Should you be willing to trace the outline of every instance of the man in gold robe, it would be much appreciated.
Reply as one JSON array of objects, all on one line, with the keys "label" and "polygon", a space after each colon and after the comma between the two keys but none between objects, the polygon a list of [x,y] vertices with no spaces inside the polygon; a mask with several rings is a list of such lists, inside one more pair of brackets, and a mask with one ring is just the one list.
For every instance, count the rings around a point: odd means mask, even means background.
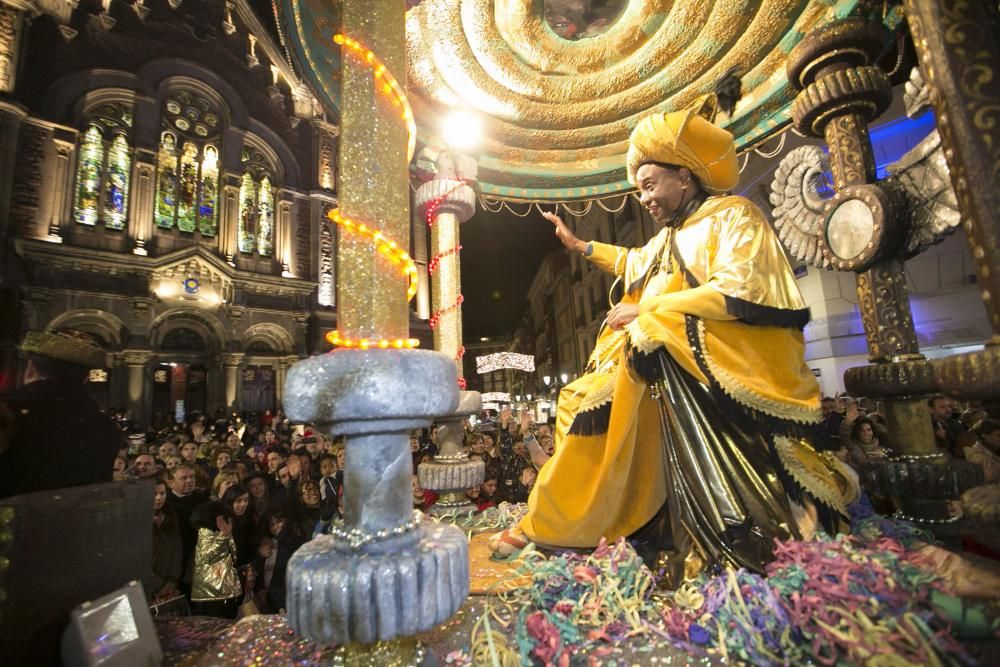
[{"label": "man in gold robe", "polygon": [[763,213],[746,198],[726,194],[737,184],[739,174],[732,134],[712,123],[719,107],[715,95],[706,95],[687,110],[653,115],[640,122],[631,135],[627,163],[628,179],[640,190],[640,200],[663,229],[642,248],[629,249],[577,239],[556,215],[547,215],[564,245],[623,282],[625,296],[610,310],[584,375],[561,390],[558,406],[555,455],[541,469],[528,503],[529,512],[519,525],[494,537],[490,546],[503,555],[534,541],[543,546],[584,548],[634,533],[648,524],[662,523],[662,546],[674,554],[678,577],[707,565],[735,565],[760,570],[770,558],[774,540],[808,536],[819,526],[834,532],[856,490],[825,445],[818,384],[805,362],[802,329],[810,318],[786,258]]}]

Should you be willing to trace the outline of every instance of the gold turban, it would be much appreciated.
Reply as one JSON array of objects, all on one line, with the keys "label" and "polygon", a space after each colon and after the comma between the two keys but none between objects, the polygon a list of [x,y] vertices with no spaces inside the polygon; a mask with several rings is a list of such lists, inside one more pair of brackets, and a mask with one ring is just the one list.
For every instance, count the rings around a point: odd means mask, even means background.
[{"label": "gold turban", "polygon": [[629,183],[636,184],[636,172],[641,165],[649,161],[689,168],[705,190],[711,194],[721,194],[729,191],[738,184],[739,176],[734,140],[732,134],[712,123],[719,108],[715,94],[709,94],[699,98],[692,106],[680,111],[660,113],[644,118],[635,128],[630,137],[626,164]]},{"label": "gold turban", "polygon": [[63,330],[58,332],[46,332],[36,331],[27,333],[21,347],[22,351],[32,353],[83,366],[91,369],[102,368],[106,365],[106,353],[90,335],[76,330]]}]

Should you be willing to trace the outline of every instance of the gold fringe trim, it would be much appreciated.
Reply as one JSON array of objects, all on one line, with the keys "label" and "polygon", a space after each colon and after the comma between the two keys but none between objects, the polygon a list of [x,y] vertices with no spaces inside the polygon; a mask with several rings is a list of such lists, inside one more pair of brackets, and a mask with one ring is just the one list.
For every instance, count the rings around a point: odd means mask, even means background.
[{"label": "gold fringe trim", "polygon": [[819,405],[815,408],[808,408],[789,404],[785,402],[762,396],[744,386],[730,373],[714,362],[707,348],[704,323],[700,318],[697,323],[699,340],[705,363],[713,377],[730,397],[737,402],[745,406],[771,416],[804,424],[817,424],[823,421],[822,414]]},{"label": "gold fringe trim", "polygon": [[829,463],[806,441],[799,439],[794,440],[780,435],[774,435],[775,448],[782,464],[788,472],[812,497],[846,516],[847,512],[845,500],[849,488],[840,488],[834,479],[838,475],[847,484],[847,479],[830,468]]},{"label": "gold fringe trim", "polygon": [[642,329],[639,322],[639,317],[638,317],[625,326],[624,330],[627,331],[632,347],[643,353],[648,354],[656,350],[661,344],[652,340]]},{"label": "gold fringe trim", "polygon": [[615,375],[609,375],[603,374],[595,376],[595,385],[581,401],[577,409],[577,413],[593,410],[611,402],[613,396],[615,385]]}]

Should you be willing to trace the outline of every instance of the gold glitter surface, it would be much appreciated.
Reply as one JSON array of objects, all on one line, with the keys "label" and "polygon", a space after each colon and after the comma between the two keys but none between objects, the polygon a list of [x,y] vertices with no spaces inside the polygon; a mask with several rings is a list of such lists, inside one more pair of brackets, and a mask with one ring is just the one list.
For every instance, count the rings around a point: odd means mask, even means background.
[{"label": "gold glitter surface", "polygon": [[[409,202],[406,149],[407,131],[398,111],[386,95],[375,94],[371,69],[345,55],[343,59],[340,150],[340,205],[344,215],[383,231],[388,237],[402,241],[409,239]],[[344,336],[352,338],[406,338],[409,332],[405,282],[396,268],[387,262],[366,238],[346,233],[339,233],[337,250],[337,284],[338,328]],[[399,0],[345,0],[342,5],[344,33],[364,44],[379,56],[401,84],[405,85],[404,3]]]},{"label": "gold glitter surface", "polygon": [[[436,312],[455,303],[460,293],[461,280],[459,254],[455,252],[442,257],[432,279],[432,311]],[[437,322],[433,332],[435,350],[455,358],[462,343],[462,308],[459,306],[442,314]],[[431,255],[437,255],[459,245],[460,241],[460,225],[457,217],[454,213],[442,211],[437,216],[431,230]],[[456,363],[459,367],[459,377],[463,374],[460,364]]]},{"label": "gold glitter surface", "polygon": [[767,134],[749,121],[779,113],[790,100],[784,75],[787,48],[806,33],[844,11],[852,0],[653,0],[631,0],[624,14],[604,35],[570,42],[555,35],[544,21],[539,0],[425,0],[407,14],[407,66],[412,86],[410,96],[422,132],[434,132],[442,114],[459,105],[480,112],[484,128],[482,158],[503,168],[520,187],[546,187],[550,177],[577,172],[608,173],[623,161],[625,141],[637,121],[650,113],[680,109],[711,88],[735,64],[744,68],[745,97],[728,125],[748,135],[737,137],[738,142]]}]

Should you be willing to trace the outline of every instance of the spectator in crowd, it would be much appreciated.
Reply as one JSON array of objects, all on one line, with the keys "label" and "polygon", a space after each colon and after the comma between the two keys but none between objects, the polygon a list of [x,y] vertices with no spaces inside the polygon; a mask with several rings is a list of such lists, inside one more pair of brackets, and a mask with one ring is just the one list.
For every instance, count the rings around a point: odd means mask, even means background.
[{"label": "spectator in crowd", "polygon": [[167,499],[167,503],[170,509],[177,515],[182,545],[182,560],[183,566],[180,587],[181,591],[186,594],[190,594],[191,572],[191,567],[197,536],[197,532],[191,523],[191,517],[194,510],[206,502],[208,497],[195,489],[195,470],[190,464],[181,464],[175,468],[165,471],[166,478],[170,488]]},{"label": "spectator in crowd", "polygon": [[177,452],[177,446],[173,441],[168,439],[163,442],[158,446],[157,451],[158,458],[162,461],[165,461],[167,457],[175,455]]},{"label": "spectator in crowd", "polygon": [[481,512],[489,507],[495,507],[496,504],[492,500],[484,499],[481,494],[481,487],[475,486],[466,490],[466,497],[477,507],[477,511]]},{"label": "spectator in crowd", "polygon": [[191,598],[196,613],[235,620],[243,592],[236,565],[237,549],[233,536],[233,516],[221,501],[212,501],[197,508],[190,520],[197,529],[197,541],[194,558]]},{"label": "spectator in crowd", "polygon": [[255,558],[255,570],[257,574],[257,598],[258,608],[264,613],[279,613],[284,611],[286,602],[286,588],[285,579],[288,562],[294,552],[304,543],[303,539],[294,535],[288,527],[288,516],[283,510],[276,510],[263,518],[261,522],[261,533]]},{"label": "spectator in crowd", "polygon": [[214,499],[221,499],[225,493],[230,487],[239,485],[241,481],[238,472],[234,471],[227,471],[223,470],[216,475],[213,481],[211,497]]},{"label": "spectator in crowd", "polygon": [[183,462],[183,458],[176,454],[166,457],[163,461],[164,469],[170,469],[175,467]]},{"label": "spectator in crowd", "polygon": [[952,407],[952,402],[946,397],[939,396],[933,398],[928,401],[928,405],[931,417],[940,421],[944,431],[944,436],[946,443],[945,449],[950,451],[954,446],[959,435],[967,429],[954,415]]},{"label": "spectator in crowd", "polygon": [[872,460],[885,458],[885,453],[880,445],[879,440],[875,433],[875,427],[872,421],[867,417],[859,417],[853,420],[849,438],[847,439],[851,465],[857,466]]},{"label": "spectator in crowd", "polygon": [[269,477],[263,472],[257,471],[249,474],[244,483],[249,493],[250,497],[252,513],[258,522],[270,509],[270,487],[271,483]]},{"label": "spectator in crowd", "polygon": [[821,401],[821,411],[824,429],[830,438],[839,438],[841,421],[842,422],[845,416],[837,410],[837,403],[835,399],[826,395]]},{"label": "spectator in crowd", "polygon": [[323,514],[332,517],[339,514],[339,499],[342,489],[336,482],[337,465],[335,455],[325,453],[320,456],[319,465],[320,476],[319,485]]},{"label": "spectator in crowd", "polygon": [[496,467],[487,465],[484,474],[484,479],[480,487],[479,504],[491,503],[495,505],[500,502],[497,496],[499,476]]},{"label": "spectator in crowd", "polygon": [[312,480],[305,480],[298,485],[297,501],[291,506],[292,512],[293,530],[297,535],[305,540],[309,540],[324,523],[329,521],[332,515],[325,517],[322,508],[322,501],[318,484]]},{"label": "spectator in crowd", "polygon": [[152,454],[140,454],[135,459],[133,463],[132,470],[134,476],[142,479],[156,477],[160,472],[159,467],[156,462],[156,460]]},{"label": "spectator in crowd", "polygon": [[122,481],[129,478],[128,470],[128,462],[126,456],[118,455],[115,459],[113,469],[113,474],[112,481]]},{"label": "spectator in crowd", "polygon": [[433,491],[422,488],[417,474],[412,474],[412,481],[413,503],[414,508],[423,511],[429,510],[434,504],[438,498],[438,494]]},{"label": "spectator in crowd", "polygon": [[152,573],[150,592],[150,599],[156,601],[168,599],[180,594],[178,586],[182,573],[183,557],[181,540],[177,517],[166,503],[168,493],[167,482],[160,478],[155,483],[153,510]]},{"label": "spectator in crowd", "polygon": [[[0,413],[6,417],[0,420],[0,498],[31,492],[112,481],[115,455],[127,445],[121,429],[110,417],[100,411],[84,386],[91,369],[105,366],[106,353],[91,336],[75,330],[65,330],[58,332],[32,332],[27,334],[21,347],[27,358],[22,387],[0,398]],[[39,452],[44,453],[45,465],[39,465]],[[72,427],[59,428],[60,424]]]},{"label": "spectator in crowd", "polygon": [[233,528],[233,538],[236,545],[236,566],[240,574],[241,584],[245,592],[253,589],[255,578],[252,572],[252,564],[256,551],[257,523],[253,513],[250,509],[250,498],[247,489],[240,485],[235,485],[226,490],[221,499],[222,504],[232,516]]},{"label": "spectator in crowd", "polygon": [[987,418],[978,421],[972,431],[976,439],[970,446],[966,446],[963,453],[966,460],[982,467],[986,484],[994,484],[1000,482],[1000,421]]}]

